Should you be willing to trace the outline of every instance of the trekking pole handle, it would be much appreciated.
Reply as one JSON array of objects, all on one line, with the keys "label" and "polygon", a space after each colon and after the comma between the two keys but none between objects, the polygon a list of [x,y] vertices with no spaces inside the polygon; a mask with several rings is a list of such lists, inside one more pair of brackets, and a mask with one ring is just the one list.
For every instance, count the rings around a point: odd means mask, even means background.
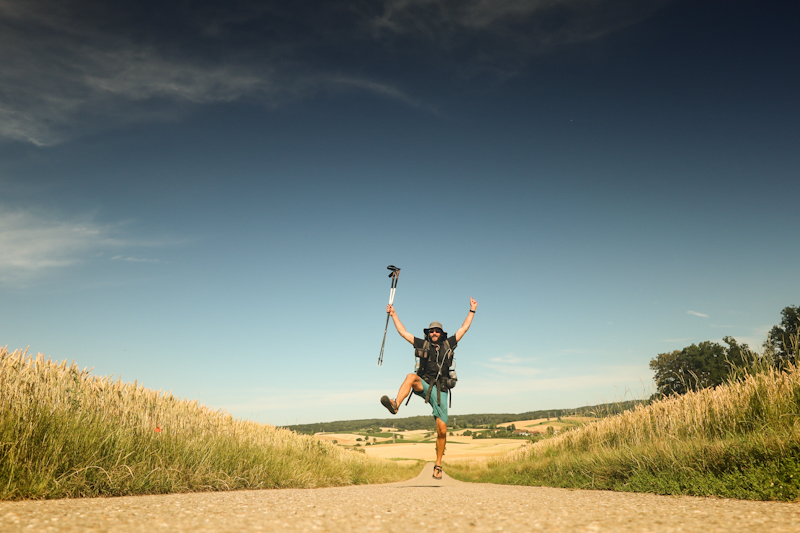
[{"label": "trekking pole handle", "polygon": [[[389,301],[389,305],[393,304],[400,268],[390,264],[387,268],[390,272],[389,277],[392,278]],[[378,362],[378,366],[382,365],[386,337],[390,315],[387,311],[386,322],[382,344]]]}]

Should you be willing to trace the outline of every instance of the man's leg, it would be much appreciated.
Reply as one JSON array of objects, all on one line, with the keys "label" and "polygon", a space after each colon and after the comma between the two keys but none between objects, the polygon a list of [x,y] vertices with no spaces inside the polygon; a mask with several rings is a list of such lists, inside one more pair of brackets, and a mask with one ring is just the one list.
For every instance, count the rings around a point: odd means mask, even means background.
[{"label": "man's leg", "polygon": [[411,373],[407,375],[405,380],[399,390],[396,399],[396,408],[399,410],[401,404],[406,397],[410,394],[412,389],[418,392],[424,391],[420,377],[416,374]]},{"label": "man's leg", "polygon": [[437,440],[436,442],[437,458],[435,465],[441,466],[441,463],[445,448],[447,435],[447,425],[440,418],[436,418]]}]

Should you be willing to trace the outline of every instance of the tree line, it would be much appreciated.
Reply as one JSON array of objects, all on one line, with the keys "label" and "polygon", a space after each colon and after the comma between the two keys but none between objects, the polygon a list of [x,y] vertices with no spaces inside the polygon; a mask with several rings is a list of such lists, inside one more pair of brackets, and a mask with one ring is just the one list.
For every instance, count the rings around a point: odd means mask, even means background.
[{"label": "tree line", "polygon": [[[541,410],[517,413],[450,415],[448,429],[480,428],[495,429],[498,424],[523,420],[550,418],[556,419],[560,417],[573,416],[589,416],[598,418],[618,413],[634,407],[643,401],[637,400],[631,400],[570,409],[557,409]],[[391,427],[406,431],[423,429],[428,430],[435,430],[434,420],[431,415],[401,418],[350,420],[307,424],[290,425],[285,427],[298,433],[313,434],[318,432],[341,433],[357,433],[378,432],[380,427]]]},{"label": "tree line", "polygon": [[655,373],[654,377],[658,391],[657,396],[681,395],[691,391],[719,385],[740,374],[743,369],[750,368],[755,363],[777,368],[784,368],[790,364],[797,364],[800,351],[798,344],[798,331],[800,331],[800,306],[788,306],[781,311],[782,321],[769,331],[760,355],[756,355],[746,343],[739,344],[734,338],[727,336],[723,338],[724,345],[709,341],[693,344],[680,350],[660,354],[650,361],[650,367]]}]

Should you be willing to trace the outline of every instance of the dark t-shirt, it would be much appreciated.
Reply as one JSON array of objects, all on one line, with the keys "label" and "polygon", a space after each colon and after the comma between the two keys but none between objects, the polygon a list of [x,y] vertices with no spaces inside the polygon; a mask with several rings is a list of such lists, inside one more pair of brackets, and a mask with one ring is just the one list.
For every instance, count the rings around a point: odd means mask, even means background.
[{"label": "dark t-shirt", "polygon": [[[424,365],[421,376],[424,380],[429,381],[436,378],[439,371],[439,365],[442,364],[441,376],[447,376],[453,360],[453,352],[445,354],[444,350],[440,349],[437,354],[436,345],[432,343],[429,350],[428,357],[420,360],[420,366]],[[424,339],[414,337],[414,348],[418,350],[422,350],[424,343]],[[455,336],[451,336],[447,340],[452,351],[458,345]]]}]

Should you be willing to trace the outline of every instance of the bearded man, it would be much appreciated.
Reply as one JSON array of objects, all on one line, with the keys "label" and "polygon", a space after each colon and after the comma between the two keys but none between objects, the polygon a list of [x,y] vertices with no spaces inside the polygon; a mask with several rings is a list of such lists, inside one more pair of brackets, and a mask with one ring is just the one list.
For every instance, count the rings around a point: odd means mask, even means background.
[{"label": "bearded man", "polygon": [[470,310],[464,322],[454,335],[448,338],[440,322],[433,322],[424,331],[425,339],[417,338],[407,331],[399,319],[393,305],[387,305],[387,312],[392,318],[397,331],[405,339],[415,347],[415,354],[419,359],[419,368],[417,373],[408,374],[398,392],[397,397],[393,400],[386,396],[381,397],[381,403],[393,414],[397,414],[401,403],[412,392],[422,397],[431,405],[436,424],[437,434],[436,448],[437,456],[433,475],[434,479],[442,479],[442,470],[441,463],[446,443],[448,414],[447,413],[447,403],[449,390],[455,384],[451,381],[448,386],[448,380],[453,359],[453,351],[470,326],[477,308],[477,301],[470,297]]}]

